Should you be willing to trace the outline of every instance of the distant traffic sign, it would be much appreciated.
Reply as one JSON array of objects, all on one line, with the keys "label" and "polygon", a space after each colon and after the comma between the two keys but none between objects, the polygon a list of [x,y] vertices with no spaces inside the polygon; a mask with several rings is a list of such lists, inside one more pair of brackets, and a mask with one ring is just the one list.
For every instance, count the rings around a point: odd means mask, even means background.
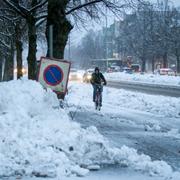
[{"label": "distant traffic sign", "polygon": [[49,88],[58,93],[65,94],[67,91],[67,86],[69,73],[70,67],[70,62],[63,60],[49,59],[51,58],[42,57],[41,60],[39,71],[38,80],[44,87]]}]

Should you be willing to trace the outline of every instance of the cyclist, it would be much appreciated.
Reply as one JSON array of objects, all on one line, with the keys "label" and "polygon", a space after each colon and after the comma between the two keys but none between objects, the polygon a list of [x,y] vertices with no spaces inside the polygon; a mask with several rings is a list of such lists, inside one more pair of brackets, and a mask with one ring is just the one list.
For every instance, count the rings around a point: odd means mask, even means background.
[{"label": "cyclist", "polygon": [[103,85],[102,87],[101,85],[102,81],[104,86],[105,85],[107,84],[106,80],[103,75],[100,71],[98,67],[96,67],[93,74],[92,75],[91,79],[91,83],[93,87],[93,102],[95,102],[96,93],[98,86],[101,86],[101,96],[100,101],[100,106],[102,106],[102,97]]}]

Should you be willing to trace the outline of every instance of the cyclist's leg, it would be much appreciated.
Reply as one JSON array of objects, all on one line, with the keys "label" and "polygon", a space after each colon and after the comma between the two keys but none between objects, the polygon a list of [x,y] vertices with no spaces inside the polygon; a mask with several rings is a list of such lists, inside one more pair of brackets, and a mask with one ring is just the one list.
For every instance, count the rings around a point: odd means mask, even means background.
[{"label": "cyclist's leg", "polygon": [[96,85],[93,85],[93,102],[95,102],[96,95],[97,87]]},{"label": "cyclist's leg", "polygon": [[103,86],[101,87],[100,100],[100,106],[102,106],[102,98]]}]

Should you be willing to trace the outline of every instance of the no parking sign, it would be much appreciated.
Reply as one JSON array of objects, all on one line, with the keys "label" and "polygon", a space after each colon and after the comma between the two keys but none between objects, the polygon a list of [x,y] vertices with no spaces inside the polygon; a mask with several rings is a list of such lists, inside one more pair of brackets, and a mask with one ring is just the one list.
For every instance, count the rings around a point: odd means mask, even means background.
[{"label": "no parking sign", "polygon": [[41,59],[39,71],[38,80],[43,86],[47,88],[51,88],[54,92],[65,94],[67,90],[67,86],[69,73],[70,67],[70,62],[62,60],[57,60],[44,57],[41,57]]}]

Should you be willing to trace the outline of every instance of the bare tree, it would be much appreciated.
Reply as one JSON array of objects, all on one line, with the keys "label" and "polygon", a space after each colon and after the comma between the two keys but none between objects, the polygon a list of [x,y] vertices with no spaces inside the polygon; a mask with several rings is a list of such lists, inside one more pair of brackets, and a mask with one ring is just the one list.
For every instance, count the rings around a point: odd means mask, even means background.
[{"label": "bare tree", "polygon": [[[117,14],[120,10],[133,2],[134,1],[122,0],[69,0],[48,0],[48,11],[47,24],[46,31],[47,41],[49,41],[49,26],[53,24],[53,32],[54,36],[53,41],[53,56],[56,58],[64,58],[64,51],[68,38],[69,33],[70,33],[73,28],[73,24],[75,24],[79,21],[83,23],[87,21],[89,19],[87,18],[93,19],[100,18],[100,15],[104,14],[106,9],[106,8]],[[47,56],[49,56],[49,42],[48,45],[48,49]],[[136,0],[134,0],[135,3]]]},{"label": "bare tree", "polygon": [[[160,4],[140,3],[134,11],[130,14],[125,14],[123,20],[119,21],[119,35],[115,38],[113,32],[110,27],[104,32],[96,33],[98,37],[102,36],[104,37],[106,36],[105,32],[109,31],[111,39],[116,38],[114,39],[115,46],[110,48],[117,48],[117,52],[120,54],[122,59],[126,58],[128,56],[133,56],[133,60],[140,60],[142,67],[142,71],[146,71],[146,64],[151,65],[153,73],[156,66],[154,65],[159,65],[160,62],[162,67],[166,67],[174,63],[174,59],[176,58],[177,72],[179,72],[180,62],[180,28],[179,19],[180,21],[180,12],[178,8],[174,9],[166,4],[162,3]],[[83,51],[86,52],[88,51],[88,47],[85,42],[82,41],[84,49]],[[101,49],[103,49],[103,41],[101,44]],[[88,35],[85,37],[88,38]],[[97,43],[94,45],[97,46]],[[97,49],[97,47],[94,48]]]},{"label": "bare tree", "polygon": [[41,0],[43,1],[35,0],[31,0],[30,2],[17,0],[3,0],[4,4],[5,3],[12,9],[20,16],[25,19],[27,24],[28,30],[28,45],[29,43],[28,50],[28,59],[27,57],[28,63],[28,75],[29,79],[36,79],[36,72],[35,74],[36,66],[36,59],[37,35],[37,26],[44,17],[40,15],[44,14],[44,9],[41,8],[47,4],[47,0]]},{"label": "bare tree", "polygon": [[[13,79],[14,65],[14,31],[13,24],[14,26],[13,20],[11,17],[7,16],[4,16],[1,12],[0,14],[0,30],[1,28],[0,37],[0,43],[1,61],[1,65],[0,63],[1,69],[0,75],[1,80],[5,80],[6,81],[11,80]],[[2,71],[3,62],[5,63],[4,66],[4,71]]]},{"label": "bare tree", "polygon": [[177,73],[180,73],[180,23],[179,25],[180,17],[180,10],[175,8],[172,11],[173,14],[171,28],[171,37],[170,35],[171,43],[171,49],[172,55],[173,53],[176,57],[176,64],[177,68],[176,69]]},{"label": "bare tree", "polygon": [[[119,11],[132,3],[141,0],[33,0],[29,1],[21,0],[23,1],[17,0],[1,0],[12,9],[20,16],[25,19],[27,24],[28,30],[28,41],[29,45],[28,54],[28,77],[35,80],[36,76],[35,68],[36,70],[36,62],[37,30],[37,26],[43,22],[47,19],[46,33],[47,41],[49,41],[49,27],[51,25],[53,25],[53,35],[54,33],[53,42],[53,54],[55,58],[64,58],[64,51],[68,38],[69,34],[73,28],[73,26],[79,22],[83,23],[89,20],[89,19],[93,19],[100,18],[100,15],[104,14],[106,9],[110,10],[114,13],[118,14]],[[49,42],[48,43],[48,47],[47,56],[49,56]]]}]

